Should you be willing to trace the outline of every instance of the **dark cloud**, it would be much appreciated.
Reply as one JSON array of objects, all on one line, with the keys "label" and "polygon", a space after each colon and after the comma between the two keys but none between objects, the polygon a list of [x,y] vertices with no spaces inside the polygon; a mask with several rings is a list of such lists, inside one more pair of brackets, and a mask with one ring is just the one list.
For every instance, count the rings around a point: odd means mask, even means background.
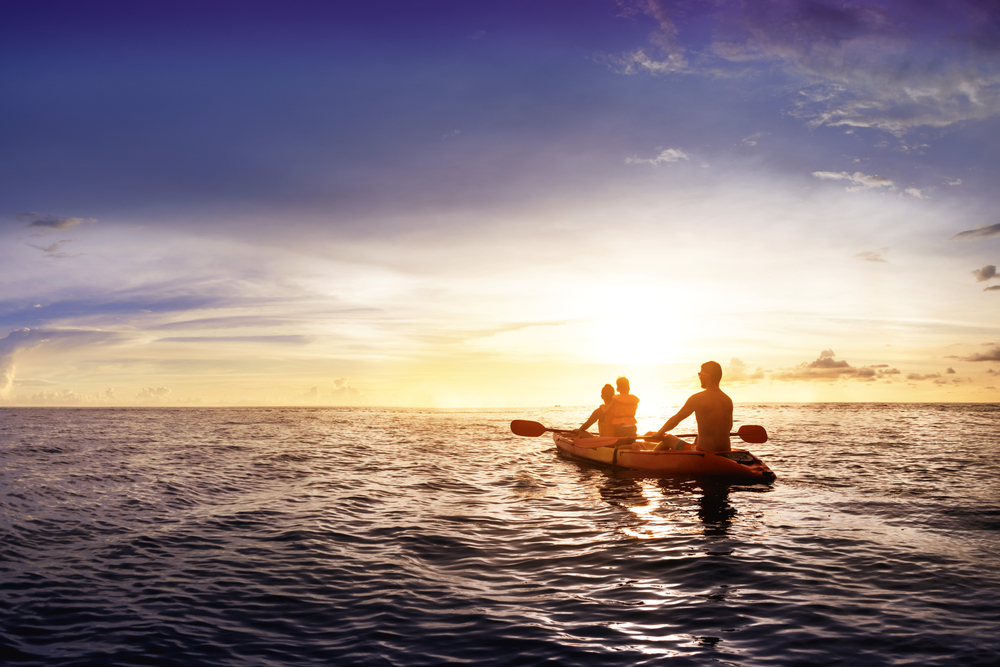
[{"label": "dark cloud", "polygon": [[853,367],[845,360],[836,360],[834,351],[830,349],[822,351],[817,359],[811,362],[805,362],[791,369],[786,369],[771,375],[772,379],[784,381],[832,381],[842,379],[853,379],[861,381],[873,381],[879,379],[888,379],[888,376],[898,375],[900,371],[885,364],[880,364],[871,366]]},{"label": "dark cloud", "polygon": [[977,282],[983,282],[991,279],[997,276],[997,270],[995,265],[987,265],[979,269],[973,270],[971,273],[976,277]]},{"label": "dark cloud", "polygon": [[996,345],[984,353],[976,353],[964,358],[965,361],[979,362],[984,361],[1000,361],[1000,345]]},{"label": "dark cloud", "polygon": [[954,374],[957,372],[952,368],[950,367],[946,369],[945,373],[948,374]]},{"label": "dark cloud", "polygon": [[961,232],[953,236],[950,240],[975,240],[1000,235],[1000,223],[995,224]]},{"label": "dark cloud", "polygon": [[932,379],[936,379],[941,378],[941,373],[928,374],[910,373],[906,377],[907,380],[920,381]]},{"label": "dark cloud", "polygon": [[995,286],[990,286],[983,289],[983,291],[1000,291],[1000,285],[993,285]]}]

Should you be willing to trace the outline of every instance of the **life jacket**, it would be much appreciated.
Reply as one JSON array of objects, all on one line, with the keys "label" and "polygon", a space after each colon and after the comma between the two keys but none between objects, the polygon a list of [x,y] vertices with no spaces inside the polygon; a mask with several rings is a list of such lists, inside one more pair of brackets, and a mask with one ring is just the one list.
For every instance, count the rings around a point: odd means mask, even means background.
[{"label": "life jacket", "polygon": [[611,402],[606,409],[604,420],[608,422],[612,427],[622,425],[634,425],[638,423],[635,417],[639,400],[636,396],[629,394],[625,395],[619,394],[614,396]]}]

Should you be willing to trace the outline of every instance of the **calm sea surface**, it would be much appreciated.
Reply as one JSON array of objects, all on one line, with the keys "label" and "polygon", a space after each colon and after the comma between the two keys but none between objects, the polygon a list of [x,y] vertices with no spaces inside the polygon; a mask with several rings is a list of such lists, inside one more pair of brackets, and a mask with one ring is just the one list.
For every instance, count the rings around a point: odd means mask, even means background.
[{"label": "calm sea surface", "polygon": [[[772,441],[751,448],[779,475],[773,486],[747,486],[630,476],[560,458],[550,438],[518,438],[508,431],[511,418],[533,419],[554,427],[577,426],[591,408],[502,411],[338,409],[0,409],[0,663],[29,665],[651,665],[995,665],[1000,663],[1000,405],[737,405],[737,421],[765,425]],[[663,416],[650,416],[639,428],[659,427]]]}]

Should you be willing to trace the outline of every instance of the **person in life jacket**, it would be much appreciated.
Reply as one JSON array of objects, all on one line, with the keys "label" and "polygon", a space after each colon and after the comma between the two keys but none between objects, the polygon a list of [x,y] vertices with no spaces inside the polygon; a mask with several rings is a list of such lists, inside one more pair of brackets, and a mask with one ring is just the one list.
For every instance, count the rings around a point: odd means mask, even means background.
[{"label": "person in life jacket", "polygon": [[584,422],[578,430],[576,436],[578,438],[592,437],[594,436],[586,430],[596,422],[599,428],[599,434],[603,436],[607,428],[605,417],[606,410],[615,396],[615,387],[610,384],[606,384],[602,389],[601,396],[603,403],[595,409],[586,422]]},{"label": "person in life jacket", "polygon": [[[636,415],[639,399],[635,396],[630,394],[630,387],[628,379],[623,376],[616,379],[616,385],[619,393],[615,396],[605,410],[605,418],[607,435],[629,438],[635,438],[637,434],[637,425]],[[600,435],[606,435],[603,430]]]}]

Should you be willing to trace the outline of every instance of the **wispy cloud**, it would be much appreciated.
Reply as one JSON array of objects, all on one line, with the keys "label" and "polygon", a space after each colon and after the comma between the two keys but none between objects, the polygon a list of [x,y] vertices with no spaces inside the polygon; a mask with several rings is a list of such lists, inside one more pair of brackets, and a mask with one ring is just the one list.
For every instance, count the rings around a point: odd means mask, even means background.
[{"label": "wispy cloud", "polygon": [[13,331],[0,341],[0,397],[8,395],[14,383],[17,357],[22,352],[46,344],[62,347],[71,347],[100,344],[117,340],[125,340],[129,335],[115,332],[80,329],[38,329],[22,328]]},{"label": "wispy cloud", "polygon": [[22,222],[28,222],[28,227],[64,230],[73,228],[85,222],[96,222],[96,219],[91,218],[63,217],[44,215],[32,212],[19,214],[15,217]]},{"label": "wispy cloud", "polygon": [[[981,46],[996,42],[996,9],[977,2],[958,2],[946,7],[927,3],[917,8],[911,3],[855,4],[782,0],[769,3],[722,2],[719,15],[728,14],[728,20],[720,20],[719,36],[710,49],[718,56],[733,62],[768,61],[780,64],[786,74],[798,83],[802,101],[796,113],[812,125],[874,128],[900,136],[919,126],[943,127],[965,120],[986,118],[1000,113],[1000,71],[990,49],[961,47],[955,34],[991,35],[978,40]],[[945,64],[941,59],[942,51],[952,56]],[[924,26],[919,32],[909,26]]]},{"label": "wispy cloud", "polygon": [[300,345],[309,343],[314,339],[310,336],[298,335],[257,335],[255,336],[188,336],[159,338],[156,342],[197,343],[256,343],[279,344],[291,344]]},{"label": "wispy cloud", "polygon": [[680,43],[678,30],[666,3],[659,0],[642,0],[638,2],[620,2],[625,14],[643,13],[654,18],[658,26],[649,39],[649,46],[618,55],[606,55],[603,59],[615,70],[624,74],[646,73],[660,75],[683,72],[688,70],[689,64],[685,54],[686,48]]},{"label": "wispy cloud", "polygon": [[966,230],[955,235],[949,240],[957,240],[964,241],[982,239],[1000,235],[1000,222],[995,224],[981,227],[971,230]]},{"label": "wispy cloud", "polygon": [[661,151],[655,158],[644,158],[634,157],[626,158],[625,162],[628,164],[650,164],[656,166],[662,163],[672,163],[681,160],[690,160],[689,155],[680,149],[669,148]]},{"label": "wispy cloud", "polygon": [[64,259],[79,256],[79,253],[73,254],[61,252],[61,250],[66,244],[71,243],[74,239],[64,239],[46,246],[30,243],[25,243],[29,246],[43,251],[49,257],[57,259]]},{"label": "wispy cloud", "polygon": [[887,187],[893,190],[894,186],[893,181],[887,178],[876,175],[870,175],[859,172],[855,172],[852,174],[848,172],[839,172],[818,171],[812,172],[812,176],[822,180],[843,180],[854,184],[846,188],[847,191],[857,191],[861,190]]},{"label": "wispy cloud", "polygon": [[[988,118],[1000,114],[1000,61],[996,58],[1000,9],[987,3],[965,0],[945,5],[930,3],[850,3],[822,1],[780,0],[764,3],[746,3],[735,0],[718,0],[708,15],[686,8],[670,15],[676,4],[655,0],[630,3],[633,13],[641,12],[654,17],[658,24],[646,47],[606,59],[613,68],[623,73],[724,75],[725,65],[739,67],[754,63],[778,66],[796,95],[792,113],[810,125],[881,130],[900,137],[920,126],[945,127],[962,121]],[[711,22],[714,38],[704,50],[688,52],[682,43],[694,41],[695,31],[685,32],[682,18],[696,14],[700,24]]]},{"label": "wispy cloud", "polygon": [[856,254],[854,257],[864,261],[885,263],[888,262],[883,256],[890,248],[882,248],[877,251],[867,251]]}]

